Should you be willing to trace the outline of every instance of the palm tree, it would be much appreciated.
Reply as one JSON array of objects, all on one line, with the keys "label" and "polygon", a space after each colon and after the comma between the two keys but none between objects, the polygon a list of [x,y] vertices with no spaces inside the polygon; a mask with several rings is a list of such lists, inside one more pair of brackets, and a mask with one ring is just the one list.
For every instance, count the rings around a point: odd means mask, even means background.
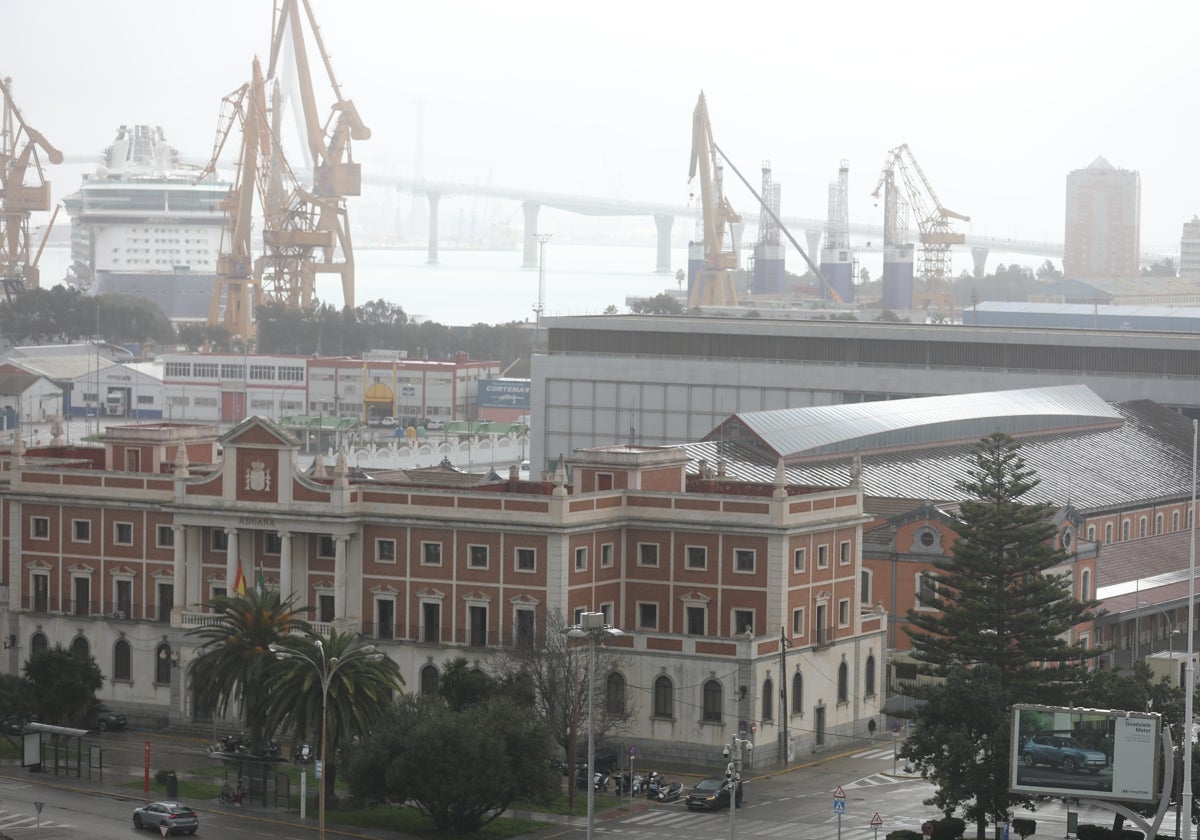
[{"label": "palm tree", "polygon": [[[331,631],[327,639],[311,631],[305,636],[291,636],[278,644],[288,652],[276,663],[266,719],[270,731],[285,727],[291,730],[293,749],[310,734],[315,741],[320,738],[323,704],[328,725],[325,744],[329,759],[323,773],[327,795],[332,793],[336,772],[334,761],[339,745],[355,739],[366,739],[379,727],[405,683],[397,664],[386,656],[357,655],[371,649],[360,634]],[[322,686],[326,678],[328,682],[327,697]]]},{"label": "palm tree", "polygon": [[240,708],[250,733],[250,747],[253,754],[261,754],[261,745],[268,739],[268,701],[273,691],[273,678],[267,678],[281,666],[270,653],[269,646],[297,633],[311,633],[311,624],[300,616],[312,608],[297,606],[295,594],[282,601],[277,591],[263,592],[252,588],[243,596],[218,596],[210,605],[220,617],[216,623],[191,630],[186,634],[203,640],[198,649],[199,654],[189,666],[198,706],[212,710],[223,717],[231,707]]}]

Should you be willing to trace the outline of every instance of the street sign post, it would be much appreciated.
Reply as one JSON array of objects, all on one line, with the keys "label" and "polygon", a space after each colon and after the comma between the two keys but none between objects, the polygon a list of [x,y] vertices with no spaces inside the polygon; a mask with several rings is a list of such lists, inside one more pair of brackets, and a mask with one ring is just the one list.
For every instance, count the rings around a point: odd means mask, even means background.
[{"label": "street sign post", "polygon": [[932,836],[934,827],[932,821],[926,821],[922,823],[921,830],[922,834],[926,839]]},{"label": "street sign post", "polygon": [[883,821],[879,813],[876,811],[868,824],[873,828],[875,840],[877,840],[879,828],[883,825]]},{"label": "street sign post", "polygon": [[843,788],[839,785],[836,789],[833,795],[833,808],[834,812],[837,816],[837,839],[841,840],[841,831],[842,817],[846,810],[846,795]]}]

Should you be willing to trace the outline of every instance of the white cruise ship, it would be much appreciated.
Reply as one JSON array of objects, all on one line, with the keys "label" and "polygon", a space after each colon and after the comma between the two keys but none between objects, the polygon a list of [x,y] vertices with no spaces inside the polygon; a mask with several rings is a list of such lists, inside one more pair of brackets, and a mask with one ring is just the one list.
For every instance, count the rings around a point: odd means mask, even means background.
[{"label": "white cruise ship", "polygon": [[67,281],[96,293],[119,293],[137,295],[156,303],[172,320],[198,320],[206,318],[215,284],[216,265],[224,217],[221,202],[226,198],[231,184],[210,178],[196,185],[198,169],[182,166],[176,149],[168,145],[159,126],[121,126],[113,145],[106,149],[101,166],[92,175],[86,175],[79,190],[63,200],[72,222],[72,264]]}]

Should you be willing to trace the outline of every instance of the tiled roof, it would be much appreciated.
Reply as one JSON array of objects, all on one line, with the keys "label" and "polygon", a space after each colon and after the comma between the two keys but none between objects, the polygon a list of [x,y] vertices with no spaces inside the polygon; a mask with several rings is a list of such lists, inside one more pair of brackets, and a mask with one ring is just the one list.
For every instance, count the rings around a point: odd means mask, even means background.
[{"label": "tiled roof", "polygon": [[[1025,498],[1032,502],[1047,502],[1056,506],[1071,504],[1082,511],[1124,506],[1131,501],[1190,497],[1192,482],[1192,441],[1191,420],[1150,401],[1132,401],[1111,406],[1123,423],[1107,427],[1015,435],[1022,445],[1020,454],[1041,481]],[[941,445],[861,452],[863,496],[909,500],[958,501],[966,497],[955,485],[965,478],[973,442],[961,440]],[[701,459],[734,480],[772,483],[779,459],[765,451],[717,439],[682,445],[692,460],[689,471],[696,471]],[[852,453],[792,464],[785,468],[789,485],[841,487],[849,485]],[[1000,420],[989,431],[1008,431]]]}]

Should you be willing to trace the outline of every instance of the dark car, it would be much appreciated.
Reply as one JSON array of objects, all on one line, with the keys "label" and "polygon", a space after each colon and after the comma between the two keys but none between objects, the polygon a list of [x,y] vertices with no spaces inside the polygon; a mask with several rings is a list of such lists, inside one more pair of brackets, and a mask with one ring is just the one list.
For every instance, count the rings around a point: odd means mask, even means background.
[{"label": "dark car", "polygon": [[1107,756],[1101,751],[1087,748],[1072,738],[1051,733],[1038,733],[1031,737],[1022,748],[1021,758],[1024,765],[1030,767],[1040,764],[1058,767],[1067,772],[1072,773],[1082,769],[1096,775],[1108,765]]},{"label": "dark car", "polygon": [[97,729],[102,732],[110,730],[122,730],[127,724],[127,718],[125,714],[115,711],[104,705],[100,705],[97,709],[93,718],[93,728]]},{"label": "dark car", "polygon": [[[593,754],[594,768],[597,773],[612,773],[619,765],[619,757],[613,749],[596,747]],[[577,767],[586,770],[587,764],[587,753],[585,744],[577,753]]]},{"label": "dark car", "polygon": [[[729,789],[730,785],[723,777],[709,777],[701,781],[686,794],[685,803],[689,810],[697,809],[716,810],[728,807],[730,803]],[[737,793],[737,803],[740,807],[742,799],[742,786],[739,781]]]},{"label": "dark car", "polygon": [[198,828],[198,817],[195,811],[189,807],[177,802],[163,802],[149,803],[135,809],[132,818],[134,827],[140,829],[148,827],[161,831],[165,828],[167,834],[174,833],[195,834]]}]

